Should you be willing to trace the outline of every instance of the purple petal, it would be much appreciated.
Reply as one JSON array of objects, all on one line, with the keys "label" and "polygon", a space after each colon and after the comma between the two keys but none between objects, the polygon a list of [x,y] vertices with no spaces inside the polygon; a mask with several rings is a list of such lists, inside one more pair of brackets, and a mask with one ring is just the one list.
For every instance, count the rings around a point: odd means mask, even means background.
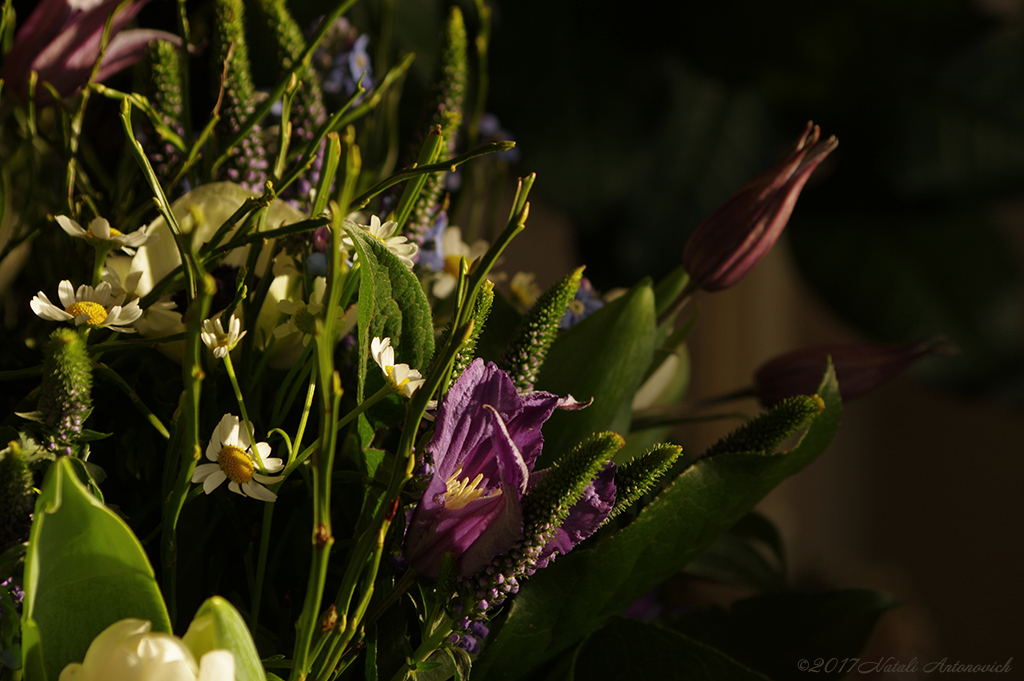
[{"label": "purple petal", "polygon": [[612,509],[615,499],[614,464],[609,462],[595,478],[592,485],[588,486],[583,495],[571,509],[568,516],[542,551],[537,564],[538,569],[545,567],[556,554],[566,554],[577,544],[593,534],[608,516]]},{"label": "purple petal", "polygon": [[134,29],[120,32],[111,40],[103,62],[97,76],[97,82],[101,82],[118,72],[138,62],[144,57],[149,46],[153,42],[162,40],[168,41],[177,46],[182,44],[180,37],[164,31],[145,29]]}]

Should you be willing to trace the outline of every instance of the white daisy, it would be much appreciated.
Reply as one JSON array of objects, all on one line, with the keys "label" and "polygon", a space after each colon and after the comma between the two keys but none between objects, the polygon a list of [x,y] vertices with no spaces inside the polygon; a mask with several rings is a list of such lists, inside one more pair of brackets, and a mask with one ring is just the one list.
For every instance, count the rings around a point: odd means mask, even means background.
[{"label": "white daisy", "polygon": [[201,334],[202,341],[212,350],[215,357],[224,358],[237,344],[247,332],[241,330],[241,320],[232,315],[229,321],[229,329],[225,332],[220,319],[208,319],[203,322]]},{"label": "white daisy", "polygon": [[85,324],[107,328],[118,332],[131,333],[136,331],[129,326],[143,314],[137,300],[133,300],[127,304],[122,306],[124,295],[113,296],[110,283],[104,282],[95,288],[87,285],[80,286],[76,291],[67,279],[58,284],[58,297],[64,308],[54,305],[43,292],[39,292],[30,303],[31,309],[39,316],[45,319],[55,321],[74,321],[76,325]]},{"label": "white daisy", "polygon": [[281,459],[268,457],[272,450],[268,443],[261,442],[252,447],[249,436],[237,416],[225,414],[216,428],[206,449],[206,457],[214,463],[198,465],[193,473],[192,483],[202,482],[204,493],[209,494],[223,482],[229,480],[228,488],[235,493],[268,502],[274,502],[278,496],[259,483],[277,483],[280,479],[258,473],[259,467],[253,457],[258,456],[268,474],[280,472],[284,467]]},{"label": "white daisy", "polygon": [[444,257],[444,268],[437,273],[432,289],[433,295],[439,299],[446,299],[454,290],[458,281],[460,262],[463,256],[472,265],[477,259],[486,253],[489,247],[487,242],[483,240],[478,240],[471,246],[462,240],[461,229],[457,227],[450,227],[445,230],[442,239],[440,251]]},{"label": "white daisy", "polygon": [[[142,317],[135,323],[135,329],[141,334],[148,337],[174,334],[185,330],[181,322],[181,315],[176,310],[177,306],[169,296],[165,296],[144,309]],[[103,270],[102,279],[111,286],[112,294],[116,296],[123,296],[127,299],[138,299],[142,297],[142,293],[139,289],[139,282],[142,276],[143,271],[130,271],[122,281],[117,269],[108,267]],[[118,258],[107,258],[108,265]]]},{"label": "white daisy", "polygon": [[65,232],[73,237],[85,239],[93,244],[106,243],[108,247],[121,248],[129,254],[134,254],[136,248],[155,240],[156,235],[150,235],[145,227],[139,229],[131,233],[125,234],[111,227],[109,223],[105,218],[97,217],[90,224],[88,229],[83,229],[79,223],[62,215],[55,218],[57,222]]},{"label": "white daisy", "polygon": [[113,295],[117,296],[122,295],[127,299],[136,298],[141,298],[142,296],[138,289],[140,280],[142,275],[142,271],[133,271],[128,273],[123,281],[117,271],[109,267],[105,267],[102,273],[102,281],[110,284]]},{"label": "white daisy", "polygon": [[[398,257],[401,262],[412,270],[413,260],[419,249],[418,245],[408,241],[407,237],[395,235],[399,228],[397,222],[389,221],[382,224],[378,216],[371,216],[371,225],[363,225],[346,221],[352,226],[358,226],[382,243],[393,253]],[[345,237],[342,242],[348,249],[353,249],[354,245],[350,237]]]},{"label": "white daisy", "polygon": [[405,363],[395,364],[394,350],[391,344],[390,338],[381,339],[376,336],[371,343],[371,354],[390,382],[407,397],[411,397],[419,387],[423,385],[425,381],[418,370],[412,369]]}]

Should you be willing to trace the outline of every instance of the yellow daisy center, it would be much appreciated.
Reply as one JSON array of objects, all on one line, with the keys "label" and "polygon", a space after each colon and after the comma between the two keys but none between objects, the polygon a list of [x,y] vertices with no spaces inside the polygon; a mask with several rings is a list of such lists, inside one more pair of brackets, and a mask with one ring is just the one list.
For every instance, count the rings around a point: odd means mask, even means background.
[{"label": "yellow daisy center", "polygon": [[243,484],[252,481],[255,468],[255,463],[246,451],[239,447],[232,445],[225,445],[221,450],[218,458],[218,462],[222,470],[230,480],[238,484]]},{"label": "yellow daisy center", "polygon": [[83,314],[88,314],[88,325],[98,326],[103,323],[109,314],[103,305],[93,301],[79,301],[65,308],[65,312],[76,318]]},{"label": "yellow daisy center", "polygon": [[[468,477],[461,480],[458,479],[462,472],[461,466],[446,482],[447,488],[445,495],[445,508],[454,510],[461,508],[484,495],[484,490],[478,488],[484,476],[480,473],[471,481]],[[496,493],[501,494],[500,490]]]}]

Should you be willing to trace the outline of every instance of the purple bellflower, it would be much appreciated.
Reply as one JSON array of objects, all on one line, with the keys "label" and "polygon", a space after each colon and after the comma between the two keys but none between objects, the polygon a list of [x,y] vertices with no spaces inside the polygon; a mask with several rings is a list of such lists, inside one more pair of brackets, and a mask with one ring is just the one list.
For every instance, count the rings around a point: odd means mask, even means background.
[{"label": "purple bellflower", "polygon": [[750,271],[770,250],[781,236],[804,185],[815,168],[839,144],[835,137],[819,141],[820,129],[809,122],[807,127],[797,142],[784,159],[739,190],[698,226],[687,242],[682,258],[683,265],[691,277],[692,285],[707,291],[718,291],[732,286]]},{"label": "purple bellflower", "polygon": [[409,564],[421,574],[434,578],[445,552],[454,555],[460,578],[474,575],[523,539],[524,528],[522,499],[530,486],[532,470],[543,446],[541,427],[556,408],[577,409],[587,404],[545,392],[518,394],[510,378],[493,364],[477,359],[467,367],[443,400],[437,414],[435,434],[427,449],[433,460],[432,477],[420,502],[412,513],[404,544],[404,555]]},{"label": "purple bellflower", "polygon": [[[101,39],[106,18],[118,7],[118,0],[42,0],[20,28],[4,64],[3,78],[22,97],[27,97],[30,72],[37,72],[40,85],[49,82],[62,97],[69,96],[84,86],[99,55]],[[143,29],[123,30],[149,0],[131,0],[113,19],[108,46],[96,80],[101,81],[140,60],[151,42],[158,40],[168,40],[180,45],[180,38],[167,32]],[[40,102],[51,99],[45,90],[39,89]]]}]

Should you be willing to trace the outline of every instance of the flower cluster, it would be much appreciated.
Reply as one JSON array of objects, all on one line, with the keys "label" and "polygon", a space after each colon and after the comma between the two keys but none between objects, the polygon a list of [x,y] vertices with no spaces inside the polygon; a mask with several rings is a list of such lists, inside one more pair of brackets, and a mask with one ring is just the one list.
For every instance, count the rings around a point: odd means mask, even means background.
[{"label": "flower cluster", "polygon": [[[555,277],[513,269],[509,245],[529,220],[532,175],[521,179],[506,212],[506,173],[521,159],[495,116],[481,111],[491,16],[485,3],[452,3],[434,59],[394,58],[388,13],[378,34],[341,8],[305,35],[284,1],[215,0],[207,11],[177,18],[182,37],[127,25],[150,20],[145,0],[46,0],[15,30],[3,77],[17,95],[0,112],[0,151],[4,164],[0,276],[5,325],[2,372],[8,406],[0,459],[0,676],[86,681],[103,679],[197,681],[283,677],[328,681],[357,670],[368,678],[426,678],[515,659],[525,679],[589,636],[665,577],[679,572],[747,512],[769,486],[820,453],[839,420],[840,394],[855,398],[941,348],[935,345],[820,347],[781,356],[756,372],[754,387],[718,399],[758,396],[767,408],[682,465],[674,427],[696,418],[685,345],[693,320],[679,313],[692,294],[732,287],[774,246],[811,174],[837,146],[811,124],[781,162],[738,191],[679,244],[683,265],[660,280],[601,296],[578,265]],[[114,174],[93,159],[93,150],[124,147],[124,164]],[[423,126],[407,131],[405,97],[422,96]],[[815,431],[794,457],[779,447],[808,427]],[[431,89],[401,86],[422,78],[422,64],[437,65]],[[135,80],[99,81],[143,58]],[[95,102],[120,107],[120,130],[102,115]],[[7,257],[24,258],[10,276]],[[265,38],[255,59],[251,36]]]}]

